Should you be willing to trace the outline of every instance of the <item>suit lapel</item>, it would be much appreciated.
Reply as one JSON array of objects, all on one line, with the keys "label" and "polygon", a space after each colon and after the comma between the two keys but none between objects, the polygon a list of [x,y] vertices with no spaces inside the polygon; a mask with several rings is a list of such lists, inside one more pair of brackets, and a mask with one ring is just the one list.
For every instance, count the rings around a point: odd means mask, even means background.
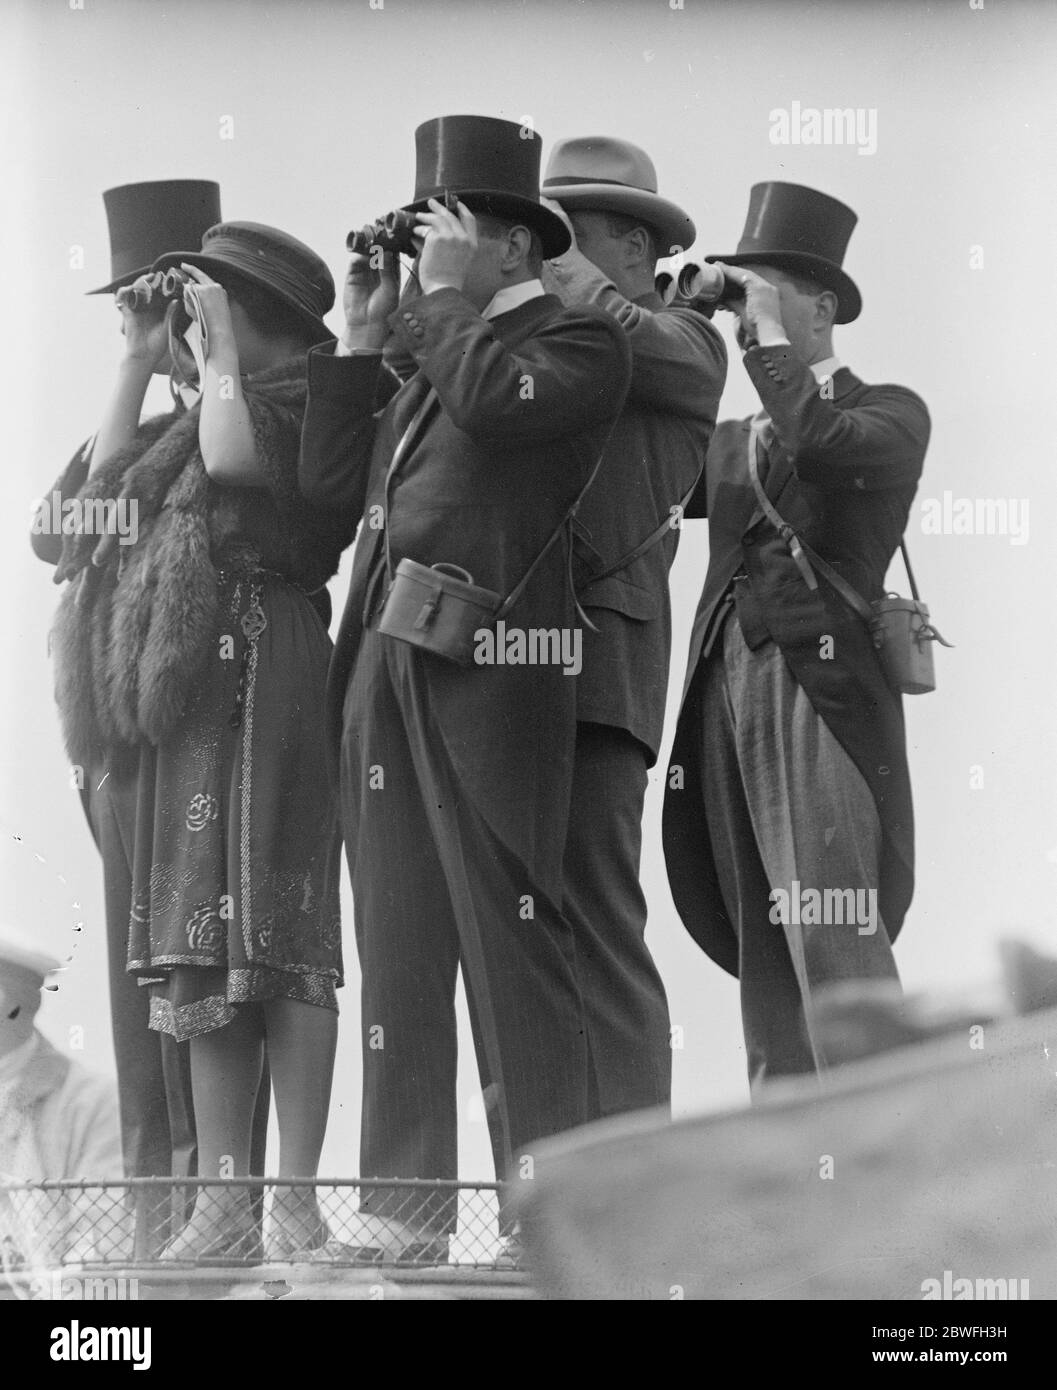
[{"label": "suit lapel", "polygon": [[438,405],[437,393],[420,370],[405,385],[398,397],[394,411],[393,426],[398,439],[386,473],[387,483],[414,447]]}]

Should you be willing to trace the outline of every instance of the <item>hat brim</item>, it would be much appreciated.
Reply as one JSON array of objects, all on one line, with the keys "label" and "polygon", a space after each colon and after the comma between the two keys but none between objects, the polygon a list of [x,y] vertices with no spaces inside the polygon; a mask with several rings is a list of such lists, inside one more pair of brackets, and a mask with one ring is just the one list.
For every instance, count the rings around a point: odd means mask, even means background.
[{"label": "hat brim", "polygon": [[323,320],[309,311],[292,296],[273,284],[269,279],[254,273],[252,269],[218,256],[212,256],[198,252],[171,252],[160,256],[148,270],[161,271],[187,263],[210,273],[222,274],[226,272],[258,285],[295,312],[299,319],[315,334],[314,343],[336,340],[336,336]]},{"label": "hat brim", "polygon": [[5,966],[17,968],[43,980],[49,975],[61,969],[60,961],[48,953],[26,946],[9,942],[0,942],[0,973]]},{"label": "hat brim", "polygon": [[114,293],[121,288],[132,284],[135,280],[151,271],[152,267],[148,265],[131,271],[101,287],[87,291],[87,295]]},{"label": "hat brim", "polygon": [[[558,215],[530,199],[498,190],[481,189],[453,190],[460,200],[474,213],[481,212],[530,227],[540,238],[544,259],[554,259],[569,249],[572,243],[568,227]],[[428,210],[428,199],[420,199],[404,206],[404,211],[415,212]]]},{"label": "hat brim", "polygon": [[697,234],[694,222],[681,208],[657,194],[644,190],[606,183],[566,184],[545,184],[541,188],[542,195],[559,203],[567,212],[574,210],[612,212],[639,218],[657,231],[665,247],[664,255],[676,255],[678,250],[687,251],[693,245]]},{"label": "hat brim", "polygon": [[861,295],[856,285],[840,267],[824,258],[801,252],[776,250],[740,254],[720,255],[710,254],[704,258],[709,263],[721,262],[733,266],[768,265],[806,275],[837,295],[838,305],[834,320],[835,324],[847,324],[858,318],[862,308]]}]

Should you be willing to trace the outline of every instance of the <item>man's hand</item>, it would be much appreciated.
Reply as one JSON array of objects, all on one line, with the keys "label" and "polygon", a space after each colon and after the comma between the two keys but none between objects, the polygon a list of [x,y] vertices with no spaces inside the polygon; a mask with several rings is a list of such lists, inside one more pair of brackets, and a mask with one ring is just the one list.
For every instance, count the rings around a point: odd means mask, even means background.
[{"label": "man's hand", "polygon": [[478,246],[476,219],[461,201],[457,203],[457,212],[449,212],[439,200],[431,198],[427,201],[430,211],[418,213],[415,235],[423,238],[423,244],[417,267],[418,278],[423,295],[442,288],[463,289],[468,271]]},{"label": "man's hand", "polygon": [[787,340],[787,335],[782,319],[779,291],[777,287],[747,267],[732,267],[716,261],[716,266],[728,277],[744,288],[744,298],[720,307],[728,307],[738,314],[747,336],[761,345]]},{"label": "man's hand", "polygon": [[169,345],[169,322],[175,309],[175,303],[171,301],[163,313],[159,313],[156,302],[137,312],[122,304],[117,305],[122,317],[122,333],[125,338],[125,362],[149,375],[156,371],[168,357]]},{"label": "man's hand", "polygon": [[397,307],[399,296],[399,265],[397,257],[388,253],[381,255],[381,268],[372,268],[372,262],[377,262],[377,247],[368,255],[352,254],[344,283],[343,300],[345,327],[341,335],[342,343],[348,350],[381,348],[388,334],[387,320]]}]

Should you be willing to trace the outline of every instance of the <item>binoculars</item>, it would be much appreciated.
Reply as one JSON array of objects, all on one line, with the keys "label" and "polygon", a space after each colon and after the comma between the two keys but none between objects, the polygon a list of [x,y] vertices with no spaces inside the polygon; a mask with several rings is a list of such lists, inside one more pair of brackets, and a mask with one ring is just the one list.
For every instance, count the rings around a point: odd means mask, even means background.
[{"label": "binoculars", "polygon": [[667,305],[678,300],[689,304],[696,301],[711,305],[723,304],[742,297],[744,292],[742,286],[730,279],[716,265],[688,263],[675,275],[663,271],[655,277],[655,288]]},{"label": "binoculars", "polygon": [[[418,214],[401,209],[397,209],[357,230],[349,231],[346,243],[347,251],[367,256],[375,245],[387,253],[415,255],[414,229],[418,221]],[[456,211],[458,201],[457,196],[445,189],[440,199],[448,211]]]},{"label": "binoculars", "polygon": [[185,284],[189,282],[189,277],[179,269],[174,267],[162,272],[151,272],[138,278],[132,284],[119,289],[115,297],[117,304],[134,312],[141,312],[151,306],[155,299],[168,300],[181,293]]}]

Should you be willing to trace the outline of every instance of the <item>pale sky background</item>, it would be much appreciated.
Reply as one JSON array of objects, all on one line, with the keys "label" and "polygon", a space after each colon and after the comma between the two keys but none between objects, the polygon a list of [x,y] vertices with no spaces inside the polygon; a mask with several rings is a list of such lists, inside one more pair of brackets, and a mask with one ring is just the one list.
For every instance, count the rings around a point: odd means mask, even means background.
[{"label": "pale sky background", "polygon": [[[1055,819],[1053,382],[1057,12],[1051,3],[730,4],[649,0],[470,4],[417,0],[286,2],[115,0],[0,0],[6,115],[3,453],[12,483],[4,511],[3,718],[7,731],[0,794],[4,912],[72,959],[42,1014],[46,1031],[98,1069],[111,1069],[100,864],[69,781],[52,695],[45,640],[58,593],[27,543],[31,505],[98,421],[121,349],[111,302],[83,293],[110,278],[102,189],[130,181],[178,177],[217,178],[225,216],[274,223],[312,244],[341,277],[346,230],[411,197],[414,126],[438,113],[471,112],[533,122],[545,141],[603,132],[639,142],[656,160],[662,191],[696,217],[699,252],[732,252],[741,232],[751,183],[776,178],[809,184],[847,201],[861,217],[845,263],[865,298],[861,320],[837,331],[837,354],[868,381],[896,381],[918,390],[932,411],[933,437],[907,539],[934,620],[957,649],[937,651],[938,692],[905,701],[917,820],[918,890],[896,953],[908,988],[948,988],[993,975],[999,937],[1014,932],[1054,949],[1057,830]],[[669,897],[660,842],[661,771],[655,769],[647,810],[643,875],[651,910],[649,935],[685,1045],[674,1054],[676,1113],[741,1103],[747,1098],[736,985],[701,954],[682,928]],[[358,974],[346,891],[346,976],[333,1111],[322,1172],[356,1173],[359,1105]],[[922,535],[920,503],[947,491],[955,498],[1026,499],[1031,524],[1026,545],[999,535]],[[771,110],[801,106],[876,109],[877,148],[771,145]],[[667,738],[671,739],[691,620],[708,561],[705,523],[688,523],[672,579],[675,633]],[[467,1177],[491,1175],[468,1037],[462,1067],[462,1170]],[[726,321],[732,360],[722,415],[744,415],[755,405]],[[348,556],[332,588],[338,613],[347,588]],[[84,247],[84,269],[69,268],[75,246]],[[219,138],[227,116],[235,138]]]}]

